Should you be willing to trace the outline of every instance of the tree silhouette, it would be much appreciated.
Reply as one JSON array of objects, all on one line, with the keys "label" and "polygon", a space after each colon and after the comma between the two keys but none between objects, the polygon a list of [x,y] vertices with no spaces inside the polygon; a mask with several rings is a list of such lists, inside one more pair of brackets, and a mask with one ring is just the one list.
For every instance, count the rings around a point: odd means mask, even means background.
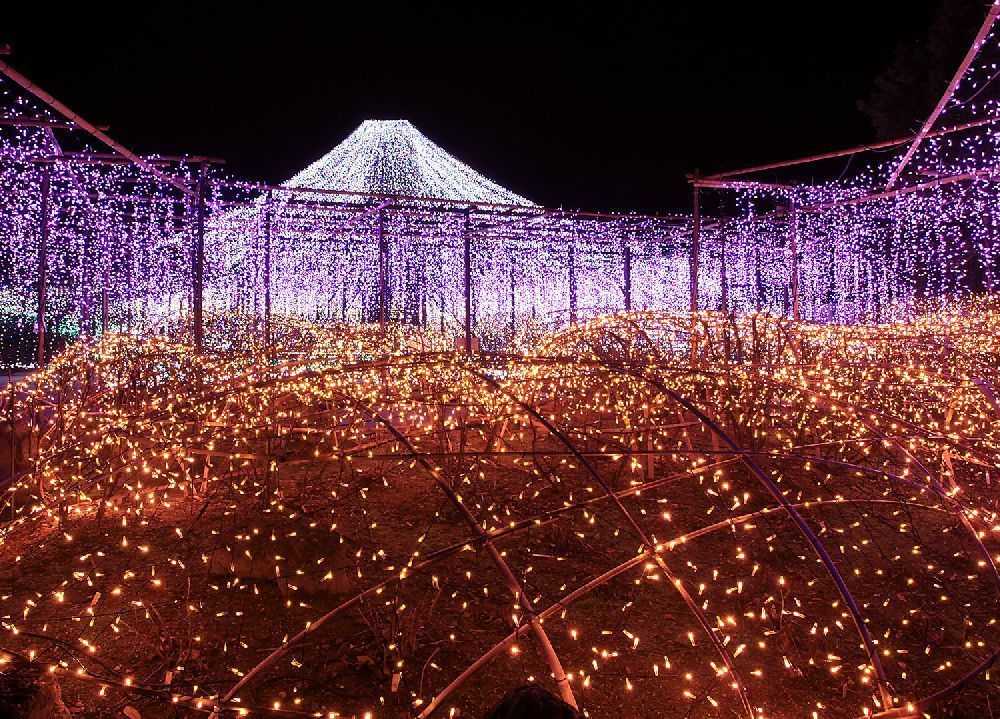
[{"label": "tree silhouette", "polygon": [[876,77],[869,94],[858,102],[859,109],[867,115],[879,139],[892,139],[914,133],[933,109],[967,50],[986,14],[988,4],[978,0],[940,0],[926,31],[910,35],[897,45],[892,60]]}]

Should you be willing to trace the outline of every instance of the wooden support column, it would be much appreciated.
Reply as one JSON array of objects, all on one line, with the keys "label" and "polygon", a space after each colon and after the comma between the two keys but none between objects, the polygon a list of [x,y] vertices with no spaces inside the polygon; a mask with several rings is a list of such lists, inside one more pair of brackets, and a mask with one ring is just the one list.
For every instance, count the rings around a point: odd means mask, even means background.
[{"label": "wooden support column", "polygon": [[695,362],[698,353],[697,328],[697,314],[699,306],[700,237],[701,224],[700,211],[700,188],[694,184],[692,200],[692,236],[689,260],[689,279],[690,325],[691,363]]},{"label": "wooden support column", "polygon": [[134,300],[132,281],[134,269],[133,262],[133,247],[134,235],[131,223],[126,237],[125,258],[125,294],[127,310],[125,321],[127,332],[131,333],[133,326]]},{"label": "wooden support column", "polygon": [[790,208],[789,221],[789,242],[791,255],[790,284],[791,290],[792,318],[795,322],[800,320],[799,283],[799,262],[798,239],[798,210],[797,203],[793,201]]},{"label": "wooden support column", "polygon": [[513,258],[513,254],[511,254],[509,285],[510,297],[509,296],[511,309],[510,316],[511,338],[513,339],[516,333],[516,293],[515,270]]},{"label": "wooden support column", "polygon": [[462,227],[463,249],[463,269],[464,303],[465,351],[471,355],[473,345],[472,318],[471,259],[471,239],[469,229],[469,211],[466,210]]},{"label": "wooden support column", "polygon": [[839,294],[838,281],[838,273],[836,241],[830,243],[828,264],[830,268],[829,278],[829,282],[827,290],[827,311],[829,320],[835,320],[837,316]]},{"label": "wooden support column", "polygon": [[264,244],[263,251],[264,319],[264,344],[265,352],[270,352],[272,341],[271,312],[271,267],[272,261],[271,252],[272,190],[268,189],[265,199],[263,223],[263,238]]},{"label": "wooden support column", "polygon": [[108,274],[105,268],[103,280],[101,302],[101,331],[102,335],[107,334],[109,327],[109,315]]},{"label": "wooden support column", "polygon": [[700,189],[696,184],[693,188],[692,221],[692,238],[689,259],[689,281],[690,311],[692,315],[699,310],[699,280],[700,258],[700,232],[701,228],[700,207]]},{"label": "wooden support column", "polygon": [[384,214],[380,208],[377,217],[376,234],[378,246],[378,266],[379,276],[378,299],[378,311],[380,328],[384,330],[388,320],[388,249],[384,233]]},{"label": "wooden support column", "polygon": [[51,175],[52,167],[51,163],[43,163],[42,168],[39,230],[38,259],[37,318],[37,334],[38,344],[37,367],[42,368],[45,364],[46,335],[47,267],[47,249],[49,233],[49,207],[51,187]]},{"label": "wooden support column", "polygon": [[631,276],[632,266],[631,245],[626,241],[623,250],[623,284],[624,308],[626,312],[630,312],[632,308],[632,278]]},{"label": "wooden support column", "polygon": [[578,308],[577,303],[577,288],[575,258],[575,236],[570,239],[568,246],[568,271],[569,293],[569,314],[570,324],[576,325]]},{"label": "wooden support column", "polygon": [[193,257],[192,290],[192,307],[194,344],[196,352],[201,353],[204,347],[204,331],[203,308],[204,284],[204,231],[205,209],[205,167],[202,163],[197,168],[196,192],[194,199],[194,208],[195,216]]},{"label": "wooden support column", "polygon": [[764,294],[762,270],[759,244],[754,242],[754,270],[755,292],[755,309],[758,314],[762,311]]},{"label": "wooden support column", "polygon": [[439,312],[439,330],[443,336],[445,332],[445,315],[444,276],[444,260],[441,243],[436,248],[437,267],[439,268],[437,283],[438,306]]},{"label": "wooden support column", "polygon": [[419,309],[420,317],[420,325],[425,331],[428,326],[427,303],[427,259],[425,250],[421,257],[421,268],[419,286],[419,299],[420,305]]},{"label": "wooden support column", "polygon": [[346,323],[347,317],[347,290],[346,277],[343,277],[341,287],[341,321]]},{"label": "wooden support column", "polygon": [[727,260],[726,257],[726,238],[725,231],[719,232],[720,250],[720,274],[721,296],[721,310],[724,314],[728,314],[729,309],[728,292]]},{"label": "wooden support column", "polygon": [[[726,360],[727,363],[732,356],[731,345],[729,319],[729,301],[727,268],[726,247],[726,227],[719,233],[720,253],[720,289],[721,287],[720,307],[724,319],[723,330],[722,334]],[[712,436],[717,439],[713,432]]]},{"label": "wooden support column", "polygon": [[418,318],[416,321],[411,318],[414,316],[418,317],[419,299],[414,300],[415,294],[414,288],[416,283],[413,276],[414,274],[409,254],[403,254],[403,261],[402,302],[401,310],[402,314],[401,319],[403,324],[418,324]]},{"label": "wooden support column", "polygon": [[93,213],[88,213],[89,228],[85,231],[83,247],[83,258],[81,263],[80,284],[78,291],[78,303],[80,314],[80,323],[81,335],[86,338],[91,338],[93,334],[91,303],[94,290],[92,268],[94,261],[92,256],[94,243],[93,238]]}]

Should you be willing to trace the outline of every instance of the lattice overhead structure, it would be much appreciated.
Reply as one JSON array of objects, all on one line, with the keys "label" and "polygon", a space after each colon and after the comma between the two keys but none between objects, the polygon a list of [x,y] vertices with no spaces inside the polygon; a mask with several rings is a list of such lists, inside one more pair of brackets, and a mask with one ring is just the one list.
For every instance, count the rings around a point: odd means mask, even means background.
[{"label": "lattice overhead structure", "polygon": [[[156,333],[186,317],[194,344],[204,346],[204,311],[236,312],[268,334],[271,313],[325,320],[417,324],[480,340],[485,348],[505,346],[528,325],[556,324],[623,308],[681,309],[686,306],[688,219],[682,216],[644,216],[576,212],[541,208],[485,178],[451,157],[404,121],[363,123],[345,142],[280,187],[226,179],[209,158],[138,158],[97,153],[79,118],[5,65],[13,82],[6,83],[0,162],[7,201],[0,212],[0,229],[8,246],[2,284],[8,336],[16,337],[7,346],[28,348],[14,359],[23,364],[51,355],[34,336],[37,315],[50,334],[91,334],[108,329]],[[229,345],[226,335],[207,339],[219,349]],[[63,145],[81,145],[81,135],[90,143],[70,152]],[[26,96],[23,87],[37,94],[44,102]]]},{"label": "lattice overhead structure", "polygon": [[356,195],[328,190],[289,189],[220,181],[213,184],[213,215],[207,222],[206,296],[211,307],[258,316],[264,304],[277,314],[326,320],[413,324],[457,335],[477,336],[487,348],[505,347],[528,324],[557,324],[624,308],[659,307],[680,310],[686,305],[688,220],[682,216],[660,217],[572,212],[529,206],[381,195]]},{"label": "lattice overhead structure", "polygon": [[[443,155],[408,126],[366,125],[310,170],[314,187],[271,186],[225,178],[210,158],[138,158],[6,66],[0,130],[0,308],[10,336],[37,338],[38,371],[0,393],[0,521],[0,682],[54,682],[84,717],[400,717],[482,716],[506,689],[539,681],[591,716],[912,719],[947,711],[987,716],[997,699],[1000,511],[994,486],[1000,465],[1000,316],[996,297],[963,298],[977,276],[993,290],[995,105],[989,101],[996,4],[936,113],[891,161],[823,186],[754,176],[696,178],[692,216],[648,217],[553,210],[472,192],[508,192]],[[52,336],[85,335],[51,360]],[[443,199],[402,194],[435,181]],[[454,352],[456,333],[471,351],[475,335],[491,352]],[[917,312],[925,297],[946,307]],[[864,322],[909,315],[907,322]]]},{"label": "lattice overhead structure", "polygon": [[964,294],[996,291],[1000,285],[998,258],[998,96],[995,85],[1000,46],[996,22],[1000,7],[994,2],[969,50],[934,110],[914,136],[692,179],[697,203],[716,202],[729,212],[716,233],[701,234],[702,257],[708,257],[699,276],[715,277],[720,291],[701,292],[701,306],[743,312],[763,309],[797,318],[842,322],[903,317],[924,299],[947,300]]},{"label": "lattice overhead structure", "polygon": [[152,325],[157,316],[177,306],[176,297],[190,297],[195,289],[190,245],[175,242],[176,234],[193,229],[191,208],[195,194],[195,168],[187,161],[206,162],[207,158],[139,158],[1,61],[4,80],[0,84],[0,233],[0,332],[4,366],[42,364],[66,341],[99,328],[134,329]]},{"label": "lattice overhead structure", "polygon": [[[825,184],[801,183],[786,175],[814,157],[695,179],[696,207],[691,216],[646,216],[574,212],[537,207],[457,161],[404,121],[364,122],[348,139],[280,187],[229,179],[204,158],[137,158],[7,67],[0,164],[7,201],[0,212],[0,230],[9,248],[0,271],[6,335],[21,338],[6,345],[23,348],[17,362],[46,356],[35,325],[62,335],[111,329],[158,331],[184,317],[196,346],[206,345],[204,311],[234,313],[255,324],[266,343],[273,313],[325,321],[409,323],[464,338],[466,348],[509,349],[539,328],[623,310],[758,312],[825,322],[907,317],[921,300],[996,289],[996,100],[991,83],[997,46],[995,6],[939,105],[916,137],[818,156],[818,161],[835,162],[866,152],[897,150],[895,155]],[[230,346],[224,335],[206,340],[219,349]],[[116,151],[101,155],[91,146],[98,140]]]}]

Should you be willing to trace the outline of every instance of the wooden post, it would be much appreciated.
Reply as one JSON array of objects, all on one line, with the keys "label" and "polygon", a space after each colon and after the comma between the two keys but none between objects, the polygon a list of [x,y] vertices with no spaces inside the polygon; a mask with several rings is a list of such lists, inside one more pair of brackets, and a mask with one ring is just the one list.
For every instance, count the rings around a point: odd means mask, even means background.
[{"label": "wooden post", "polygon": [[45,357],[46,332],[45,328],[46,320],[47,262],[47,249],[49,230],[49,207],[51,184],[51,163],[44,163],[42,167],[40,211],[40,227],[38,251],[37,330],[38,345],[37,368],[43,368],[46,362]]},{"label": "wooden post", "polygon": [[829,283],[827,293],[827,319],[831,320],[835,320],[837,315],[838,301],[839,294],[838,285],[836,242],[830,243],[829,254],[829,265],[830,269],[829,278]]},{"label": "wooden post", "polygon": [[264,263],[263,272],[264,296],[264,344],[265,352],[270,352],[272,341],[271,312],[271,226],[272,190],[268,189],[265,199],[263,233],[264,237],[263,258]]},{"label": "wooden post", "polygon": [[625,312],[630,312],[632,308],[632,288],[631,267],[632,261],[630,244],[626,242],[623,249],[624,263],[624,281],[623,285],[624,303]]},{"label": "wooden post", "polygon": [[414,301],[414,283],[412,266],[409,254],[403,255],[403,268],[401,320],[403,324],[417,324],[417,321],[411,321],[411,312],[416,313],[415,306],[418,306],[418,301]]},{"label": "wooden post", "polygon": [[798,246],[798,214],[797,203],[793,200],[790,208],[789,221],[789,240],[791,256],[790,284],[791,290],[792,316],[794,321],[800,321],[799,290],[799,269]]},{"label": "wooden post", "polygon": [[463,244],[464,295],[465,309],[464,313],[465,333],[465,352],[471,354],[472,350],[472,322],[471,283],[471,240],[469,230],[469,211],[466,209],[462,230]]},{"label": "wooden post", "polygon": [[133,233],[131,223],[126,237],[125,258],[125,293],[127,305],[127,311],[125,321],[127,332],[131,333],[133,325],[134,299],[132,286],[133,264]]},{"label": "wooden post", "polygon": [[699,307],[699,297],[700,239],[701,220],[700,215],[700,188],[695,184],[693,188],[692,239],[690,249],[689,263],[690,323],[691,363],[695,362],[698,352],[698,344],[696,331],[697,327],[697,314]]},{"label": "wooden post", "polygon": [[721,309],[724,314],[728,314],[728,284],[726,254],[726,239],[725,231],[719,232],[720,248],[720,273],[721,295]]},{"label": "wooden post", "polygon": [[436,247],[437,263],[437,267],[439,268],[437,284],[437,288],[439,315],[439,330],[443,336],[445,329],[445,308],[444,285],[444,259],[440,242]]},{"label": "wooden post", "polygon": [[[721,295],[720,299],[721,311],[723,314],[723,329],[722,334],[726,360],[727,364],[732,356],[730,335],[728,283],[726,249],[726,229],[724,228],[718,234],[720,246],[720,277]],[[717,439],[713,432],[712,437]]]},{"label": "wooden post", "polygon": [[102,288],[101,307],[101,330],[102,336],[108,332],[109,320],[109,310],[108,281],[107,272],[105,269],[104,280]]},{"label": "wooden post", "polygon": [[197,167],[196,192],[194,200],[195,206],[195,215],[192,290],[192,311],[194,327],[194,343],[196,352],[203,352],[204,343],[203,304],[204,280],[204,230],[205,208],[205,166],[200,163]]},{"label": "wooden post", "polygon": [[763,303],[763,282],[761,262],[760,252],[760,248],[759,244],[755,242],[754,247],[755,297],[755,309],[758,314],[762,311]]},{"label": "wooden post", "polygon": [[[93,332],[91,306],[93,289],[91,266],[93,262],[92,256],[93,244],[93,233],[88,229],[84,234],[83,253],[83,260],[81,264],[80,287],[78,292],[80,316],[80,327],[82,336],[88,338],[93,337]],[[88,219],[92,222],[93,214],[88,212]]]},{"label": "wooden post", "polygon": [[696,184],[693,188],[692,239],[690,248],[689,265],[690,277],[689,277],[690,311],[693,315],[698,312],[699,304],[699,278],[700,256],[700,189]]},{"label": "wooden post", "polygon": [[420,325],[425,331],[428,326],[427,303],[427,263],[426,248],[421,257],[421,268],[419,286],[420,316]]},{"label": "wooden post", "polygon": [[510,315],[511,337],[513,339],[516,333],[516,295],[515,291],[516,287],[515,280],[515,268],[512,254],[511,258],[510,271],[509,281],[510,279],[510,297],[511,311]]},{"label": "wooden post", "polygon": [[[15,388],[15,383],[13,378],[12,367],[14,361],[14,355],[12,355],[11,364],[8,369],[8,385],[10,390],[9,405],[9,415],[8,419],[10,430],[10,442],[9,446],[10,456],[9,474],[8,478],[10,485],[14,485],[17,466],[17,441],[15,403],[16,399]],[[11,521],[13,521],[15,516],[14,507],[14,497],[12,492],[11,497]]]},{"label": "wooden post", "polygon": [[568,246],[568,270],[569,292],[569,314],[570,324],[576,325],[577,319],[577,290],[575,260],[575,237],[571,237]]},{"label": "wooden post", "polygon": [[379,209],[377,217],[376,234],[378,246],[378,265],[379,273],[378,306],[380,329],[385,330],[388,319],[388,300],[387,296],[388,276],[388,249],[384,234],[384,216],[383,211]]}]

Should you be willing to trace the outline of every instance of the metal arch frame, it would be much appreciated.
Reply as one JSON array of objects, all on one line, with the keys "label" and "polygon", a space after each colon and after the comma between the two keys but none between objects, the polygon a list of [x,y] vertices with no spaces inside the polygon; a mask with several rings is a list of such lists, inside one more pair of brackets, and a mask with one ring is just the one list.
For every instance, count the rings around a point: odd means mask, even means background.
[{"label": "metal arch frame", "polygon": [[[338,367],[330,371],[336,372],[351,371],[358,369],[365,369],[378,366],[378,363],[369,363],[359,365],[353,368]],[[600,368],[610,372],[621,372],[622,368],[618,368],[605,362],[595,362],[592,366],[596,368]],[[417,364],[424,364],[429,359],[433,361],[444,362],[449,355],[439,355],[436,360],[432,357],[425,357],[421,363],[421,357],[406,361],[412,361]],[[288,377],[276,375],[267,381],[281,382],[296,379],[300,376]],[[199,396],[197,401],[211,401],[213,397],[218,398],[221,393],[215,393]],[[752,454],[744,450],[738,453],[734,451],[733,454],[740,458]],[[978,666],[987,666],[995,660],[995,657],[988,657],[985,661]],[[789,389],[796,391],[809,391],[808,388],[797,386],[790,386]],[[461,363],[454,363],[453,361],[452,366],[456,369],[467,370]],[[779,322],[777,325],[779,331],[785,331],[789,328],[784,324]],[[956,690],[955,685],[952,685],[941,691],[952,691]],[[563,434],[563,439],[575,448],[575,445]],[[234,379],[230,381],[232,386],[238,386],[238,381]],[[668,368],[662,368],[671,371],[684,371],[680,368],[673,369]],[[650,345],[655,347],[655,343],[647,336]],[[427,453],[417,453],[425,457]],[[880,471],[880,474],[887,476],[886,473]],[[412,444],[410,444],[410,449],[414,451]],[[703,372],[703,370],[695,370],[695,372]],[[300,364],[306,364],[309,362],[305,361]],[[559,438],[550,432],[553,437]],[[844,403],[839,403],[842,408]],[[382,360],[383,364],[387,360]],[[646,376],[644,379],[650,379]],[[947,499],[945,496],[941,499]]]},{"label": "metal arch frame", "polygon": [[[381,424],[402,444],[410,455],[432,479],[462,516],[466,523],[476,532],[477,538],[486,548],[511,592],[529,617],[529,624],[541,646],[544,658],[552,670],[556,684],[564,701],[576,709],[577,703],[562,665],[529,599],[507,563],[496,550],[491,539],[451,488],[427,461],[425,456],[417,451],[407,437],[389,420],[356,398],[338,392],[343,399],[351,403],[368,418]],[[242,677],[220,700],[219,705],[228,703],[250,680],[281,657],[300,639],[310,632],[311,625],[270,654]],[[323,619],[329,619],[332,614]]]}]

